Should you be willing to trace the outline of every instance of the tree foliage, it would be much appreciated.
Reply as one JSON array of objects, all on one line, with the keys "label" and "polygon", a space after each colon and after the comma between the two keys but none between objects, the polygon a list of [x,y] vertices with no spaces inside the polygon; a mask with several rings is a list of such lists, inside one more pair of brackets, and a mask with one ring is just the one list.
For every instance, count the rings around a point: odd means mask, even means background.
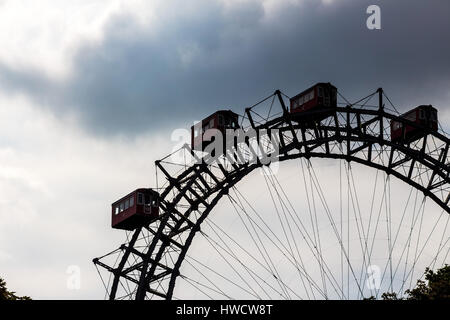
[{"label": "tree foliage", "polygon": [[16,292],[9,291],[6,286],[6,282],[1,278],[0,279],[0,300],[31,300],[31,298],[27,296],[18,296],[14,293]]},{"label": "tree foliage", "polygon": [[405,295],[406,293],[406,298],[399,298],[395,292],[387,292],[382,294],[382,300],[387,300],[450,300],[450,265],[446,265],[435,272],[427,267],[425,273],[425,280],[418,280],[415,288],[410,290],[406,290]]},{"label": "tree foliage", "polygon": [[408,300],[450,300],[450,265],[446,265],[435,272],[431,269],[427,268],[425,272],[425,281],[419,279],[415,288],[411,290],[407,290],[406,293],[408,296]]}]

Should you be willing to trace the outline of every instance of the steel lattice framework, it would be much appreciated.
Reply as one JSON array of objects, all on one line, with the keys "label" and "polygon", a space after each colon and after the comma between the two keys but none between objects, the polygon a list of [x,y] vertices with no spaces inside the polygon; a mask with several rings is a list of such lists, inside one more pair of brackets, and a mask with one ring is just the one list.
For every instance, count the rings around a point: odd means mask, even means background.
[{"label": "steel lattice framework", "polygon": [[[442,134],[425,129],[425,137],[408,144],[392,143],[390,139],[389,126],[390,121],[394,120],[413,127],[419,127],[417,124],[386,111],[383,101],[384,94],[381,88],[375,92],[353,104],[349,103],[343,107],[338,107],[332,115],[310,127],[301,126],[291,118],[285,103],[285,95],[278,91],[252,107],[246,109],[244,119],[248,128],[271,131],[277,129],[280,146],[275,162],[299,158],[318,158],[341,159],[358,163],[383,171],[401,180],[419,190],[450,214],[449,201],[449,139]],[[157,172],[162,172],[167,181],[166,185],[161,189],[160,206],[160,218],[148,226],[136,229],[121,247],[102,257],[94,259],[94,263],[112,273],[112,284],[107,290],[110,299],[122,298],[117,296],[118,288],[122,281],[133,287],[128,298],[142,299],[156,297],[167,299],[172,299],[177,277],[182,276],[179,270],[195,236],[201,229],[202,223],[220,200],[237,183],[255,169],[264,165],[259,162],[253,163],[233,163],[224,159],[210,163],[201,162],[186,144],[176,153],[193,155],[191,163],[179,163],[177,167],[168,161],[169,156],[156,162]],[[267,116],[262,116],[257,108],[262,102],[272,100]],[[378,98],[376,108],[358,107],[358,102],[368,102],[372,97]],[[112,254],[117,255],[117,264],[112,266],[102,261]],[[272,107],[274,103],[279,105],[278,109]],[[265,139],[262,135],[255,139]]]}]

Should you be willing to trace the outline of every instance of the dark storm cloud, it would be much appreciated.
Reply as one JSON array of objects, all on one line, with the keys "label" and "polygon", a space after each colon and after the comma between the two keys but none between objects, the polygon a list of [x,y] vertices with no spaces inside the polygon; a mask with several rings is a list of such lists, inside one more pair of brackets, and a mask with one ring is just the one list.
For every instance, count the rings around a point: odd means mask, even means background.
[{"label": "dark storm cloud", "polygon": [[[450,31],[450,2],[444,0],[355,1],[347,0],[335,1],[328,5],[309,0],[298,6],[279,2],[273,12],[266,12],[259,2],[251,2],[229,8],[212,1],[196,2],[195,10],[180,2],[179,6],[168,8],[157,14],[164,23],[156,33],[136,23],[134,17],[126,14],[113,17],[105,30],[104,40],[98,44],[81,46],[75,57],[75,73],[66,83],[55,83],[36,73],[14,71],[5,66],[0,66],[0,86],[11,92],[25,92],[57,113],[75,112],[80,116],[83,124],[90,131],[99,134],[121,133],[130,134],[168,126],[185,125],[210,113],[216,109],[229,107],[239,112],[246,106],[255,102],[279,88],[290,96],[318,81],[331,81],[350,99],[360,97],[382,85],[394,101],[406,108],[411,104],[441,103],[450,96],[450,45],[448,38]],[[366,9],[371,3],[381,6],[382,30],[368,30],[366,26]]]}]

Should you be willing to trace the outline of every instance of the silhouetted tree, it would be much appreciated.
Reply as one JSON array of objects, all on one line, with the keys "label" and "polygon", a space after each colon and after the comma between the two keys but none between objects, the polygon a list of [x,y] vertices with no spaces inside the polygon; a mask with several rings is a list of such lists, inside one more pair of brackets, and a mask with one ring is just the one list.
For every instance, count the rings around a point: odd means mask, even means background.
[{"label": "silhouetted tree", "polygon": [[20,296],[16,296],[15,292],[9,291],[6,286],[6,282],[1,278],[0,279],[0,300],[31,300],[31,298],[27,296],[23,296],[21,298]]},{"label": "silhouetted tree", "polygon": [[425,278],[426,282],[419,279],[415,288],[411,290],[407,290],[405,293],[408,295],[407,300],[450,300],[450,265],[446,265],[435,272],[427,267],[425,273]]},{"label": "silhouetted tree", "polygon": [[[386,292],[382,294],[381,298],[384,300],[450,300],[450,265],[446,265],[435,272],[427,267],[425,273],[425,281],[421,280],[418,280],[415,288],[411,290],[406,290],[404,294],[408,295],[404,298],[399,298],[395,292]],[[365,300],[374,300],[375,298],[373,296]]]},{"label": "silhouetted tree", "polygon": [[399,298],[398,298],[396,293],[394,292],[387,292],[383,293],[381,297],[382,297],[383,300],[399,300]]}]

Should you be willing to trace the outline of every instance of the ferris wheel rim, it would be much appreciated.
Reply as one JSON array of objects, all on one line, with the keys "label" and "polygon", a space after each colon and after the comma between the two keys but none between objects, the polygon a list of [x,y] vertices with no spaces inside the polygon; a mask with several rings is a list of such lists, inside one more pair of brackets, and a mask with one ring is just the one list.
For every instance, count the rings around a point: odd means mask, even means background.
[{"label": "ferris wheel rim", "polygon": [[[148,284],[165,249],[170,242],[164,233],[164,229],[171,215],[175,213],[177,203],[191,186],[199,175],[211,173],[206,164],[194,164],[175,178],[169,177],[169,186],[163,190],[160,203],[165,211],[160,218],[160,224],[143,258],[142,271],[141,273],[135,298],[144,299],[148,291]],[[437,132],[428,131],[426,136],[432,136],[444,142],[446,150],[442,150],[443,159],[436,159],[427,154],[421,153],[407,145],[395,143],[385,138],[383,134],[379,136],[368,136],[352,127],[346,126],[335,130],[337,134],[327,139],[317,139],[317,142],[323,145],[332,141],[342,144],[342,141],[354,141],[390,147],[391,153],[395,150],[401,151],[413,161],[420,163],[433,172],[431,183],[435,175],[440,175],[444,184],[449,184],[448,174],[450,170],[444,159],[447,153],[450,139]],[[225,180],[219,181],[216,188],[210,191],[208,196],[209,202],[204,201],[206,208],[193,225],[186,229],[189,233],[176,261],[173,268],[168,272],[170,279],[165,298],[171,300],[177,277],[181,274],[179,270],[193,240],[201,225],[220,200],[228,191],[232,187],[253,171],[263,166],[260,162],[250,165],[244,164],[236,170],[236,174],[229,177]],[[444,200],[438,198],[430,188],[421,185],[412,180],[411,176],[405,176],[394,169],[391,162],[386,166],[377,164],[371,161],[364,160],[350,153],[348,149],[341,148],[341,154],[333,154],[328,151],[324,153],[307,151],[306,141],[304,145],[291,143],[290,150],[295,150],[299,152],[288,155],[287,152],[280,152],[279,162],[301,158],[314,158],[339,159],[358,163],[384,172],[395,177],[420,191],[449,213],[448,198]],[[367,110],[348,107],[342,108],[338,107],[337,112],[343,113],[348,120],[351,115],[367,115],[379,117],[378,121],[395,120],[410,125],[410,121],[381,110]],[[128,246],[123,246],[124,254],[118,268],[113,270],[114,278],[112,289],[109,295],[109,299],[114,299],[116,294],[118,282],[123,275],[125,262],[132,251],[134,244],[142,230],[142,226],[135,230]],[[191,184],[183,188],[172,201],[165,201],[166,196],[173,190],[179,188],[179,180],[188,178],[190,173],[194,173]],[[283,124],[285,130],[291,130],[295,127],[285,113],[271,123]],[[155,250],[158,242],[162,243],[152,262],[150,257],[155,254]],[[195,204],[188,211],[195,211]],[[300,125],[296,130],[305,130]],[[160,161],[156,163],[157,167],[161,165]],[[313,143],[313,140],[308,140],[307,143]],[[210,199],[210,195],[216,195]],[[301,152],[303,147],[306,151]],[[347,136],[351,132],[351,136]]]}]

